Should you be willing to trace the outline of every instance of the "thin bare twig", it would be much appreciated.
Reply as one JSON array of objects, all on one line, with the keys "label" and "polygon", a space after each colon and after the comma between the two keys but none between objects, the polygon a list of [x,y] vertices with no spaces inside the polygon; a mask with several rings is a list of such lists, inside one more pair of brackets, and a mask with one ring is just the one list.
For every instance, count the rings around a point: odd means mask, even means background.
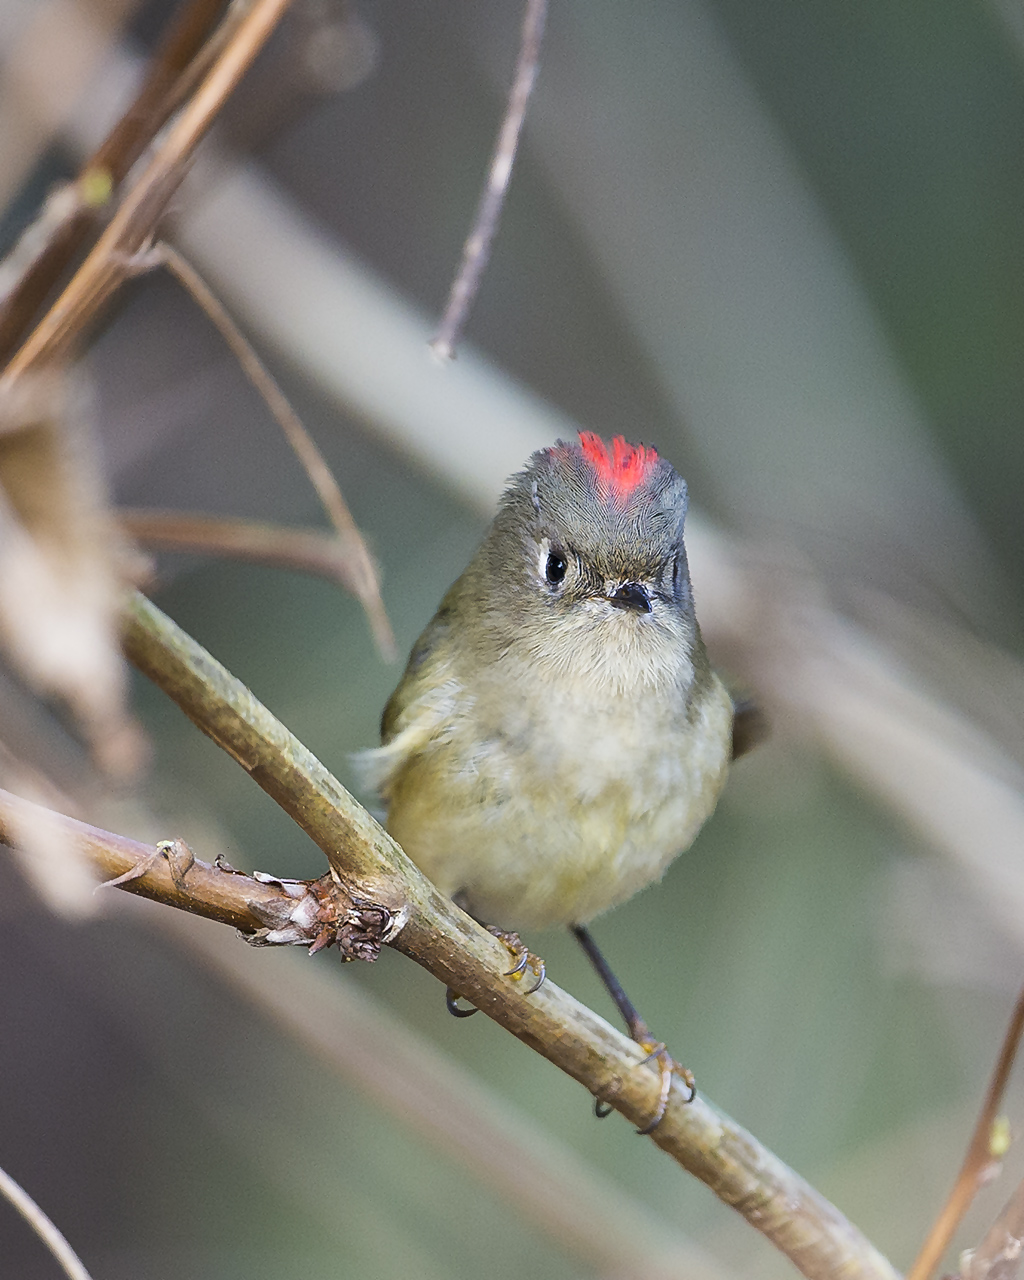
[{"label": "thin bare twig", "polygon": [[435,354],[442,359],[452,359],[487,264],[509,182],[528,101],[535,82],[547,10],[547,0],[526,0],[520,48],[508,102],[471,232],[465,243],[461,260],[438,331],[430,345]]},{"label": "thin bare twig", "polygon": [[230,517],[218,517],[200,513],[120,508],[115,513],[118,523],[137,541],[152,549],[217,555],[312,574],[354,592],[351,561],[346,545],[335,535],[319,529],[297,528]]},{"label": "thin bare twig", "polygon": [[1024,989],[1015,1005],[964,1160],[951,1193],[939,1214],[905,1280],[928,1280],[938,1265],[957,1228],[995,1161],[991,1146],[993,1128],[1024,1029]]},{"label": "thin bare twig", "polygon": [[[211,656],[146,599],[137,595],[125,611],[125,648],[130,659],[180,706],[199,728],[228,752],[325,852],[338,887],[368,915],[376,907],[394,926],[385,942],[410,957],[641,1128],[650,1120],[660,1094],[660,1074],[648,1065],[642,1049],[549,981],[533,994],[508,974],[507,948],[452,903],[427,880],[389,836],[302,744]],[[728,1117],[675,1082],[664,1117],[650,1138],[767,1236],[807,1276],[817,1280],[838,1275],[895,1280],[893,1267],[827,1200]]]},{"label": "thin bare twig", "polygon": [[70,1280],[91,1280],[89,1273],[64,1236],[52,1221],[20,1185],[0,1167],[0,1193],[24,1219],[50,1252]]},{"label": "thin bare twig", "polygon": [[270,373],[226,309],[194,267],[170,244],[162,242],[153,249],[155,254],[188,292],[219,331],[247,377],[265,402],[307,475],[337,533],[349,562],[350,575],[346,583],[363,605],[382,656],[393,661],[396,652],[394,637],[380,594],[379,579],[372,558],[354,521],[335,478],[322,454]]}]

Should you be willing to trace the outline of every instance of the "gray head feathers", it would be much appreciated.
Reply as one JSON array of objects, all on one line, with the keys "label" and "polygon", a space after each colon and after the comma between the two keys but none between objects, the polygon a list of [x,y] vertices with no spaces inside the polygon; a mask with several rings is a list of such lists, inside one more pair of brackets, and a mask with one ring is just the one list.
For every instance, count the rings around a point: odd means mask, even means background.
[{"label": "gray head feathers", "polygon": [[502,541],[513,532],[535,541],[542,535],[584,557],[603,574],[638,577],[654,575],[670,557],[682,551],[683,528],[687,507],[687,486],[668,461],[659,457],[654,449],[629,444],[617,436],[609,449],[594,433],[582,433],[579,442],[560,442],[533,455],[524,470],[513,477],[504,495],[493,532]]}]

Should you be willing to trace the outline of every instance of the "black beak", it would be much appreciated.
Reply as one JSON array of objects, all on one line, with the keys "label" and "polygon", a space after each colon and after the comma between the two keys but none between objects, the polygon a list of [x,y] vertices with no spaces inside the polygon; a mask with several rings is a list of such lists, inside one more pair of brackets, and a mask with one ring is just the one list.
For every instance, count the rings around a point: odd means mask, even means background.
[{"label": "black beak", "polygon": [[618,587],[607,599],[616,607],[642,613],[650,613],[652,609],[650,597],[646,588],[638,582],[626,582]]}]

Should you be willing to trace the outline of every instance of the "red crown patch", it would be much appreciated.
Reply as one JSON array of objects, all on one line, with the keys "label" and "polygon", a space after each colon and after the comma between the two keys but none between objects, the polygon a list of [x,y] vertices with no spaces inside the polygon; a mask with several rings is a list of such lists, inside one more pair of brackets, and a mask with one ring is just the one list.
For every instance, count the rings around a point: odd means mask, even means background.
[{"label": "red crown patch", "polygon": [[611,454],[603,440],[594,432],[579,432],[583,456],[591,466],[602,489],[619,505],[623,505],[634,490],[644,481],[659,456],[654,448],[630,444],[621,435],[613,438]]}]

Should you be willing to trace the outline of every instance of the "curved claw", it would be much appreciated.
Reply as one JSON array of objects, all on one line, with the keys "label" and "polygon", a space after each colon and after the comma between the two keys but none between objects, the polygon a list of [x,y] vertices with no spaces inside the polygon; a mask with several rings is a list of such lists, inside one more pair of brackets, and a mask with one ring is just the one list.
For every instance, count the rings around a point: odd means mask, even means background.
[{"label": "curved claw", "polygon": [[531,995],[538,991],[544,983],[546,979],[546,969],[543,961],[538,957],[528,955],[527,959],[533,962],[531,966],[536,976],[536,983],[524,994]]},{"label": "curved claw", "polygon": [[464,998],[450,986],[446,990],[446,1006],[449,1013],[453,1016],[459,1018],[465,1018],[474,1015],[478,1010],[475,1006],[467,1008],[459,1008],[458,1001]]},{"label": "curved claw", "polygon": [[612,1105],[603,1101],[599,1098],[595,1098],[594,1103],[594,1113],[597,1119],[603,1119],[610,1115],[614,1109]]},{"label": "curved claw", "polygon": [[512,968],[503,975],[517,980],[528,968],[534,973],[537,980],[525,994],[532,995],[542,986],[546,979],[546,971],[544,962],[523,944],[517,933],[502,930],[494,926],[487,926],[488,930],[506,946],[515,962]]}]

